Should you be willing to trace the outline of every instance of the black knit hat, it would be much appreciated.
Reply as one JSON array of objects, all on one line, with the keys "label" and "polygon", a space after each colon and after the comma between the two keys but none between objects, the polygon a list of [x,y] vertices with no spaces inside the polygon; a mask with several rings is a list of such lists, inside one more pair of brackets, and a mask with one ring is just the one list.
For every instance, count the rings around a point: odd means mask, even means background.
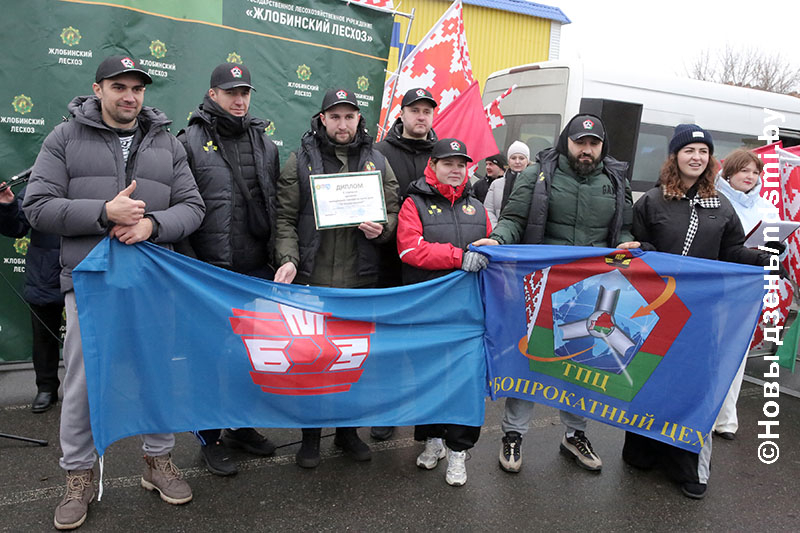
[{"label": "black knit hat", "polygon": [[497,167],[504,168],[508,166],[508,163],[506,157],[499,153],[492,156],[486,158],[485,161],[494,163]]},{"label": "black knit hat", "polygon": [[677,153],[680,149],[689,144],[694,143],[704,143],[709,147],[710,155],[713,155],[714,147],[712,136],[708,131],[695,124],[680,124],[675,128],[673,136],[669,143],[669,152],[673,154]]}]

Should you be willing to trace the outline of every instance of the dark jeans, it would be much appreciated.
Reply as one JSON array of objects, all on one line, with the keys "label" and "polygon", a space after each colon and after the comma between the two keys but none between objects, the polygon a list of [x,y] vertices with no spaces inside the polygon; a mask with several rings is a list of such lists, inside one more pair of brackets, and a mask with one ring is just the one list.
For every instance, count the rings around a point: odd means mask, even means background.
[{"label": "dark jeans", "polygon": [[30,304],[31,311],[33,341],[32,348],[32,359],[35,372],[36,384],[38,392],[46,392],[57,393],[60,384],[58,374],[58,368],[60,353],[60,331],[64,307],[63,303],[58,303],[42,305]]}]

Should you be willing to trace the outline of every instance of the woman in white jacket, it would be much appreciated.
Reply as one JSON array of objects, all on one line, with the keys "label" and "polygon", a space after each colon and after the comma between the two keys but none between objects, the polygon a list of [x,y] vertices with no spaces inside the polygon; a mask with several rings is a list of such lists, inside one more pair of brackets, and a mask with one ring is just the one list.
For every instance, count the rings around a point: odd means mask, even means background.
[{"label": "woman in white jacket", "polygon": [[513,187],[516,177],[530,164],[530,151],[528,146],[519,140],[512,143],[507,152],[507,158],[509,166],[503,177],[497,178],[491,183],[484,202],[484,206],[491,221],[492,227],[496,226],[498,219],[499,221],[501,211]]},{"label": "woman in white jacket", "polygon": [[[769,221],[780,220],[779,211],[772,203],[760,196],[761,186],[760,174],[763,168],[763,163],[754,153],[744,149],[737,149],[724,160],[722,168],[716,178],[715,188],[730,201],[740,219],[745,235],[749,234],[761,220]],[[736,406],[743,378],[747,357],[747,351],[744,352],[742,362],[726,397],[715,423],[714,433],[727,440],[732,440],[738,428],[738,422]],[[785,252],[785,247],[777,243],[769,244]]]}]

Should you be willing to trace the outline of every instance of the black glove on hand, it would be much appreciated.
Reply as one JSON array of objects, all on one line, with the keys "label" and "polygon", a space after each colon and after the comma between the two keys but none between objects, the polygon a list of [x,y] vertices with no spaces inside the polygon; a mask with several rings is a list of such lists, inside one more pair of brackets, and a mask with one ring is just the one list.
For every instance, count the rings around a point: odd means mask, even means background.
[{"label": "black glove on hand", "polygon": [[768,241],[770,242],[766,242],[763,246],[765,248],[770,248],[778,251],[778,255],[782,254],[785,250],[786,249],[786,245],[778,241]]}]

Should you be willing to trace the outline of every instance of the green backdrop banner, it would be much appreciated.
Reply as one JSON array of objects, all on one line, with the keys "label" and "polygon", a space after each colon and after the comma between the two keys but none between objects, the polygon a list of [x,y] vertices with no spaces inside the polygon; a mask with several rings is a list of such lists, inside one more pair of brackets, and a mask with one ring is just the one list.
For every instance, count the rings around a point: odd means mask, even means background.
[{"label": "green backdrop banner", "polygon": [[[248,65],[256,91],[251,98],[251,114],[272,121],[268,131],[279,148],[282,162],[295,149],[328,88],[345,87],[355,92],[372,135],[378,119],[393,22],[392,14],[341,0],[307,0],[288,2],[269,0],[199,0],[180,2],[157,0],[108,0],[104,2],[77,0],[0,0],[3,16],[0,20],[0,45],[4,51],[3,67],[0,71],[0,182],[32,165],[45,136],[68,114],[67,105],[75,95],[90,94],[96,67],[105,56],[120,53],[133,57],[149,72],[155,83],[147,87],[144,104],[162,109],[173,121],[174,134],[184,127],[192,110],[200,103],[209,86],[210,73],[217,64],[227,61]],[[0,238],[0,362],[30,359],[30,321],[28,311],[14,291],[21,291],[24,273],[24,253],[13,239]]]}]

